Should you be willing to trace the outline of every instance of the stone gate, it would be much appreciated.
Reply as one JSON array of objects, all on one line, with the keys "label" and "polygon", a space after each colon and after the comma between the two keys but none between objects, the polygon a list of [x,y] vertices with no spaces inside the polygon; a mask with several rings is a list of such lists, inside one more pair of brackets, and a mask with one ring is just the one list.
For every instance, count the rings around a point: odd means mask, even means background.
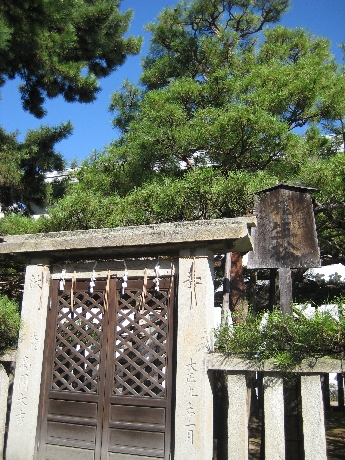
[{"label": "stone gate", "polygon": [[[232,251],[246,253],[252,249],[250,233],[255,223],[255,217],[174,223],[134,227],[2,237],[0,254],[22,254],[28,258],[22,310],[23,325],[19,340],[6,455],[7,460],[78,458],[133,460],[144,459],[211,460],[213,451],[213,423],[212,392],[206,357],[213,345],[212,340],[214,297],[213,276],[214,254]],[[168,312],[174,303],[174,318],[170,321]]]}]

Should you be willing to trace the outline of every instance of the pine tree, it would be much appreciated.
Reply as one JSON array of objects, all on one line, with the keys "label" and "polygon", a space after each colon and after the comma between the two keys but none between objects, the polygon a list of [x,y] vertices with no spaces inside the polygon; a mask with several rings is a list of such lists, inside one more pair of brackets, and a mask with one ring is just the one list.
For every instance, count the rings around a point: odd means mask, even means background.
[{"label": "pine tree", "polygon": [[[128,29],[132,15],[131,11],[120,13],[118,0],[48,0],[14,1],[0,0],[0,86],[4,85],[8,80],[16,78],[21,80],[20,91],[24,110],[28,111],[36,117],[41,118],[45,115],[44,103],[47,98],[54,98],[61,94],[67,102],[77,102],[86,103],[94,100],[99,90],[98,79],[105,77],[124,63],[128,55],[138,54],[142,38],[124,37]],[[55,149],[55,144],[72,134],[72,125],[68,122],[55,127],[42,126],[37,130],[30,130],[23,142],[18,142],[18,133],[8,133],[0,126],[0,205],[3,210],[19,210],[26,213],[31,213],[30,203],[41,204],[47,200],[51,191],[44,181],[44,173],[55,169],[60,170],[64,168],[63,158]]]},{"label": "pine tree", "polygon": [[119,0],[66,0],[62,1],[48,0],[14,1],[0,0],[0,86],[8,79],[20,78],[23,82],[20,89],[24,109],[41,118],[45,113],[43,105],[45,99],[61,95],[69,102],[90,102],[94,100],[99,90],[98,79],[108,75],[125,62],[126,56],[139,53],[141,39],[132,37],[124,38],[133,12],[119,13]]}]

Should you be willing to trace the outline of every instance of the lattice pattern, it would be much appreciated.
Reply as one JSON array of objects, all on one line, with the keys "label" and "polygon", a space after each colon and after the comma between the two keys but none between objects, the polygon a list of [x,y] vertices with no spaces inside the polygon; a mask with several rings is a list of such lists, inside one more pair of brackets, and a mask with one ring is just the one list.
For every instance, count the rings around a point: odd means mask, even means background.
[{"label": "lattice pattern", "polygon": [[83,291],[75,292],[74,299],[74,307],[72,313],[70,307],[70,293],[64,293],[59,296],[59,306],[56,331],[55,348],[55,355],[53,369],[53,376],[52,389],[74,391],[78,391],[98,393],[98,376],[100,356],[100,345],[102,333],[103,301],[105,295],[101,292],[96,292],[91,295],[87,292]]},{"label": "lattice pattern", "polygon": [[141,305],[140,301],[141,291],[127,290],[119,299],[116,330],[116,351],[115,372],[113,393],[117,395],[127,395],[161,397],[165,397],[166,362],[168,323],[168,292],[148,291],[145,304]]}]

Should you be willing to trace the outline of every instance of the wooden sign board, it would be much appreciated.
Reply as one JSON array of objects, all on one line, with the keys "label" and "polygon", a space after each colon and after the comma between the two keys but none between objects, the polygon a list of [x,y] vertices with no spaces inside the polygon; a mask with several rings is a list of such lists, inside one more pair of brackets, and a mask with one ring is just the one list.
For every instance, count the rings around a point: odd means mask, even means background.
[{"label": "wooden sign board", "polygon": [[281,184],[261,191],[258,196],[254,209],[254,213],[257,218],[257,227],[252,229],[252,234],[254,251],[249,252],[248,259],[248,268],[254,269],[265,268],[298,268],[302,267],[311,268],[320,266],[320,253],[318,245],[312,202],[310,191],[314,189]]}]

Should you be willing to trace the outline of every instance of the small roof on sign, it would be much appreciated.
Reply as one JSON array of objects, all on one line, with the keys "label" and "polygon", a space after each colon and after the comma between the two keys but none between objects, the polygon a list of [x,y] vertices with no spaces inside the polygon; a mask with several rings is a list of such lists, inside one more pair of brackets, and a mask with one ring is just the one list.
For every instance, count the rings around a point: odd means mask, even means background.
[{"label": "small roof on sign", "polygon": [[320,190],[319,189],[311,187],[296,185],[280,183],[257,191],[257,194],[271,191],[280,188],[285,189],[302,192],[317,192]]}]

